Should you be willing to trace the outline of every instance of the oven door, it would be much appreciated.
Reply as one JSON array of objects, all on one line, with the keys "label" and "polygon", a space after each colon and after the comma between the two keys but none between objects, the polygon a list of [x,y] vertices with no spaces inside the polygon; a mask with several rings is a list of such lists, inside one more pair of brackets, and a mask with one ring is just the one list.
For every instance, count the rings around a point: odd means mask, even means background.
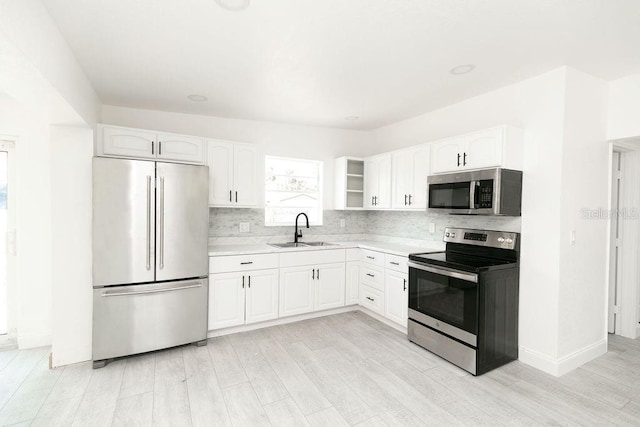
[{"label": "oven door", "polygon": [[420,264],[413,262],[409,262],[409,318],[428,326],[475,347],[477,343],[478,317],[478,278],[477,274],[431,265]]}]

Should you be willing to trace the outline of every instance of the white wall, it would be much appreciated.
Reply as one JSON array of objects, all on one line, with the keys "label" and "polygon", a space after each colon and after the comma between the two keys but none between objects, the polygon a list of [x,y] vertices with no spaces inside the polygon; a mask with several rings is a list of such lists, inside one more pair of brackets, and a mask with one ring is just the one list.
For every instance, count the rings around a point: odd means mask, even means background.
[{"label": "white wall", "polygon": [[91,359],[92,317],[92,221],[92,175],[93,133],[90,129],[58,126],[52,126],[50,130],[51,161],[52,235],[52,267],[51,278],[53,313],[52,321],[53,329],[52,345],[53,367]]},{"label": "white wall", "polygon": [[368,132],[284,124],[279,123],[225,118],[108,106],[102,106],[101,123],[141,128],[253,143],[259,145],[265,154],[270,155],[320,160],[324,160],[324,209],[333,208],[333,159],[345,155],[359,156],[371,153],[374,149]]},{"label": "white wall", "polygon": [[[25,105],[32,107],[36,104],[46,103],[46,97],[59,97],[61,101],[56,101],[56,109],[50,109],[50,123],[71,124],[95,123],[99,106],[99,100],[91,84],[43,4],[38,0],[2,1],[0,4],[0,55],[5,66],[0,74],[0,81],[3,73],[9,73],[8,68],[13,68],[20,72],[12,77],[10,84],[3,90]],[[21,85],[28,77],[29,85]],[[77,116],[71,114],[63,109],[75,112]],[[29,94],[31,88],[38,89]]]},{"label": "white wall", "polygon": [[[607,84],[603,81],[569,67],[567,73],[564,136],[562,158],[562,191],[559,242],[561,263],[560,272],[558,358],[563,360],[577,353],[582,353],[579,357],[589,359],[591,354],[599,355],[606,352],[606,317],[608,244],[607,228],[608,224],[607,218],[590,218],[583,209],[606,210],[608,205],[610,159],[607,138]],[[570,234],[573,229],[576,233],[575,245],[570,244]]]},{"label": "white wall", "polygon": [[610,82],[609,87],[608,112],[608,139],[613,140],[640,136],[640,74],[635,74]]},{"label": "white wall", "polygon": [[[525,130],[522,223],[519,342],[521,360],[547,372],[557,375],[583,362],[585,352],[592,358],[591,346],[598,346],[605,337],[605,281],[602,273],[605,262],[606,232],[602,234],[602,223],[580,222],[579,231],[582,238],[579,249],[567,254],[560,242],[568,228],[576,227],[575,208],[591,200],[597,202],[606,201],[607,155],[598,158],[606,144],[603,139],[606,98],[602,94],[604,84],[574,70],[563,67],[528,80],[401,122],[373,131],[378,152],[413,145],[505,123],[521,127]],[[570,300],[571,292],[575,293],[578,280],[588,289],[588,295]],[[570,269],[563,268],[566,259],[573,269],[585,268],[592,275],[580,273],[575,280]],[[587,184],[595,184],[595,198],[589,199],[582,181],[588,175]],[[586,316],[592,316],[585,328],[563,312],[582,319]],[[591,121],[583,133],[577,127],[584,119]],[[582,160],[590,152],[596,153],[596,159]],[[589,299],[588,303],[580,307],[584,299]]]}]

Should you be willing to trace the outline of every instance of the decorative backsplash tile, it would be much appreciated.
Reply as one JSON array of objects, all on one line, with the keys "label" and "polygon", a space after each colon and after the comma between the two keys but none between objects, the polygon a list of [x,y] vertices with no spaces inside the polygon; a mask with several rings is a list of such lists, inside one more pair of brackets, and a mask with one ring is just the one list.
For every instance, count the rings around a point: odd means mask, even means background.
[{"label": "decorative backsplash tile", "polygon": [[[337,240],[360,239],[359,235],[372,235],[430,241],[442,241],[444,228],[448,226],[520,232],[522,218],[518,217],[451,215],[432,214],[425,211],[408,212],[404,211],[349,211],[325,210],[322,226],[313,226],[303,230],[303,236],[335,236]],[[234,237],[251,238],[262,241],[284,241],[293,239],[293,226],[264,227],[264,209],[209,208],[209,235],[210,239],[220,240]],[[239,229],[239,223],[250,223],[250,231],[241,233]],[[429,233],[429,223],[435,223],[435,233]],[[345,227],[340,227],[340,219],[345,219]]]}]

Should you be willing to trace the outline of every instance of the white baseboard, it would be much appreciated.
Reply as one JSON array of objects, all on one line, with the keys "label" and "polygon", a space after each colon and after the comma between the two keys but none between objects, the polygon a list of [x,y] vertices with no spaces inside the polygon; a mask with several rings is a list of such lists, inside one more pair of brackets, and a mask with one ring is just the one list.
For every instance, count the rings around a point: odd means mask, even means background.
[{"label": "white baseboard", "polygon": [[357,311],[359,308],[358,304],[349,306],[315,312],[281,318],[253,324],[243,325],[208,331],[207,338],[222,336],[241,332],[245,332],[264,328],[274,326],[286,324],[309,319],[321,317],[353,311]]},{"label": "white baseboard", "polygon": [[607,352],[607,342],[605,338],[579,350],[559,358],[554,358],[549,356],[526,348],[521,346],[519,349],[519,360],[537,369],[557,377],[561,376],[598,357]]}]

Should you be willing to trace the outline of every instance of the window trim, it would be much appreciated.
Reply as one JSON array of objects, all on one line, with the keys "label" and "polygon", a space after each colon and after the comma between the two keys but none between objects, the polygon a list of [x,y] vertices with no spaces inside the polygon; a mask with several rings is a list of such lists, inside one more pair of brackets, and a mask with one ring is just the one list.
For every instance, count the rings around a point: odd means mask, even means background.
[{"label": "window trim", "polygon": [[[309,221],[309,226],[322,226],[324,221],[324,161],[312,159],[295,157],[291,157],[271,155],[265,155],[265,169],[264,178],[266,178],[268,159],[273,159],[297,161],[303,162],[314,163],[318,165],[318,205],[319,213],[317,222]],[[267,222],[266,214],[267,210],[266,201],[266,184],[265,182],[264,194],[265,198],[264,203],[264,227],[290,227],[295,225],[295,217],[290,222],[286,223],[277,223]],[[299,221],[298,225],[302,224]]]}]

